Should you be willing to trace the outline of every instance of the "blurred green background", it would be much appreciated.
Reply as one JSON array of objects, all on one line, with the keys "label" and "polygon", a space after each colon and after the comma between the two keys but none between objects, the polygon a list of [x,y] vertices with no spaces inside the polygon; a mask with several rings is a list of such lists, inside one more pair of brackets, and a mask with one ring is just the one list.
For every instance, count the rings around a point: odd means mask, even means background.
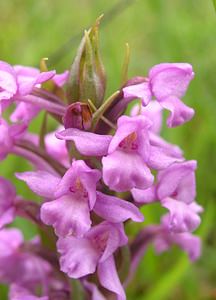
[{"label": "blurred green background", "polygon": [[[197,299],[216,299],[216,146],[216,16],[213,4],[210,0],[149,0],[121,1],[121,6],[115,6],[119,1],[115,0],[63,0],[0,0],[0,59],[8,61],[12,64],[37,65],[41,57],[50,57],[72,37],[87,28],[101,13],[107,13],[114,5],[117,10],[110,13],[101,31],[101,50],[108,77],[108,93],[113,91],[119,87],[121,70],[124,54],[124,44],[129,41],[132,52],[130,67],[130,76],[139,75],[145,75],[151,66],[161,62],[177,62],[184,61],[193,64],[196,75],[184,99],[187,104],[195,108],[197,114],[192,121],[179,128],[164,130],[163,135],[171,142],[179,144],[184,150],[186,158],[198,160],[197,181],[198,200],[205,208],[202,225],[198,231],[203,240],[203,255],[197,263],[191,265],[184,254],[176,248],[171,251],[158,257],[154,255],[153,250],[149,249],[142,261],[136,277],[127,289],[128,299],[146,300]],[[11,156],[7,161],[1,162],[0,174],[13,180],[19,192],[26,196],[31,196],[25,185],[15,180],[13,175],[14,171],[20,171],[27,168],[23,161]],[[62,57],[50,62],[51,67],[61,71],[69,67],[80,40],[75,39]],[[153,206],[144,209],[147,224],[157,220],[157,209]],[[27,238],[31,237],[36,230],[25,222],[18,220],[17,224],[22,228]],[[0,300],[7,299],[5,295],[5,287],[0,288]],[[32,126],[32,130],[37,130],[40,118]]]}]

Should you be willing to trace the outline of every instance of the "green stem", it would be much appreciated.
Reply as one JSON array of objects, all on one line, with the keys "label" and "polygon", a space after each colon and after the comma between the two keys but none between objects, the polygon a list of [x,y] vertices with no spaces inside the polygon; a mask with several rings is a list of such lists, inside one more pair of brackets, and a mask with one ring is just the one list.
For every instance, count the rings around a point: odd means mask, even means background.
[{"label": "green stem", "polygon": [[120,91],[117,91],[111,95],[97,110],[93,115],[93,119],[92,126],[94,130],[98,122],[106,111],[112,104],[116,99],[116,98],[120,93]]}]

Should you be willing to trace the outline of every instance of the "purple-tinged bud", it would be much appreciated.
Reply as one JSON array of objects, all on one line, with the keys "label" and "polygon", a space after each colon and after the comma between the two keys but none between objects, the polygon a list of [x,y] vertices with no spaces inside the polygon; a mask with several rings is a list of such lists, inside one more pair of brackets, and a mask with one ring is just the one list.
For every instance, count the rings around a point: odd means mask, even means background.
[{"label": "purple-tinged bud", "polygon": [[88,104],[77,102],[75,103],[74,103],[69,106],[68,107],[65,114],[63,118],[63,122],[65,129],[70,128],[75,128],[83,130],[88,130],[91,126],[92,114]]}]

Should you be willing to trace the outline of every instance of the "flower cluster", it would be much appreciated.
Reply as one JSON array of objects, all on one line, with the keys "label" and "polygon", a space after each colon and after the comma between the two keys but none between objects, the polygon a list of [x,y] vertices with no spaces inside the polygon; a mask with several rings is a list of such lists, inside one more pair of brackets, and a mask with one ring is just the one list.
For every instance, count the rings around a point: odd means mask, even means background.
[{"label": "flower cluster", "polygon": [[[195,201],[196,192],[195,183],[196,160],[186,161],[180,148],[164,140],[160,135],[163,110],[169,110],[170,114],[167,120],[168,127],[178,126],[193,118],[194,110],[183,103],[181,99],[194,75],[191,65],[184,63],[165,63],[154,66],[150,71],[148,77],[136,77],[126,81],[112,96],[104,101],[105,81],[104,71],[97,49],[97,23],[90,31],[86,32],[71,70],[57,75],[55,71],[48,71],[43,60],[40,70],[28,67],[10,65],[0,61],[0,159],[4,161],[10,153],[24,158],[33,166],[30,171],[15,174],[18,179],[24,181],[33,192],[41,197],[40,203],[24,199],[16,194],[15,187],[6,179],[0,177],[0,282],[10,285],[9,299],[14,300],[53,300],[76,299],[76,288],[70,284],[70,277],[81,286],[86,299],[100,300],[110,299],[114,293],[117,299],[122,300],[126,299],[124,288],[134,270],[135,262],[149,243],[153,243],[157,252],[165,251],[175,243],[188,253],[191,260],[196,260],[200,255],[201,246],[199,238],[191,233],[199,226],[202,209]],[[168,211],[161,219],[161,224],[157,225],[145,226],[144,217],[140,210],[142,205],[150,205],[156,201]],[[39,236],[30,241],[25,241],[20,230],[9,226],[18,215],[37,225]],[[49,132],[45,124],[37,135],[29,132],[29,123],[44,110],[46,122],[48,117],[54,118],[59,124],[54,132]],[[129,242],[124,230],[126,225],[130,222],[144,222],[142,231]],[[130,256],[129,272],[119,279],[119,270],[125,263],[124,248]],[[132,100],[136,100],[129,116],[125,114],[126,108]]]}]

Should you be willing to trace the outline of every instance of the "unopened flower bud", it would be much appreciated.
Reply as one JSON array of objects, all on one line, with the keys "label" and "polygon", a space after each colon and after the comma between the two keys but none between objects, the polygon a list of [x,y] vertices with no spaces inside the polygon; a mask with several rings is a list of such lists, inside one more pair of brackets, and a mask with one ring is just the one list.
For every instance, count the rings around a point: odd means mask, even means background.
[{"label": "unopened flower bud", "polygon": [[88,98],[92,100],[96,107],[99,107],[103,100],[105,91],[106,83],[106,78],[103,64],[102,63],[99,51],[98,35],[99,19],[92,28],[84,33],[84,36],[79,47],[78,51],[71,68],[68,82],[67,93],[67,99],[69,103],[77,102],[78,101],[87,102]]},{"label": "unopened flower bud", "polygon": [[68,107],[64,117],[63,116],[63,121],[65,129],[70,128],[75,128],[84,130],[88,130],[91,126],[92,114],[88,104],[77,102],[75,103],[74,103],[69,106]]}]

